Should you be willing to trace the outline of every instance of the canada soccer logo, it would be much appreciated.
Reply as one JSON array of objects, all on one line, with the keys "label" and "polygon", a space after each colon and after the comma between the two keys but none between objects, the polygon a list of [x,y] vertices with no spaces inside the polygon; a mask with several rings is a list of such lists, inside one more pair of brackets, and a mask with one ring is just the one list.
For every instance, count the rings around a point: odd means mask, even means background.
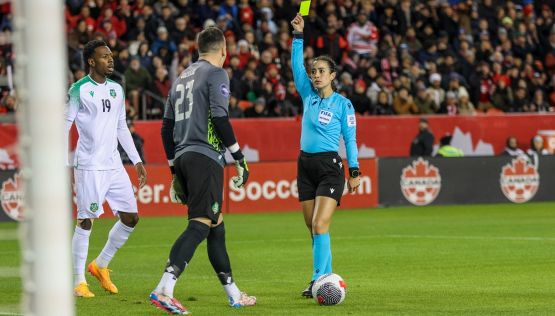
[{"label": "canada soccer logo", "polygon": [[19,173],[16,173],[13,180],[10,178],[2,183],[0,190],[0,197],[1,205],[4,211],[8,216],[14,220],[19,221],[23,219],[24,212],[23,209],[23,193],[20,186],[20,177]]},{"label": "canada soccer logo", "polygon": [[523,157],[519,157],[514,159],[508,164],[502,167],[500,179],[501,190],[509,200],[515,203],[523,203],[528,201],[534,197],[539,187],[540,181],[540,177],[538,172],[536,166],[527,162]]},{"label": "canada soccer logo", "polygon": [[428,161],[418,157],[418,160],[413,161],[412,164],[402,170],[400,186],[401,184],[401,190],[406,199],[413,204],[419,206],[427,205],[433,202],[439,194],[441,187],[441,177],[438,168],[432,165],[430,165]]}]

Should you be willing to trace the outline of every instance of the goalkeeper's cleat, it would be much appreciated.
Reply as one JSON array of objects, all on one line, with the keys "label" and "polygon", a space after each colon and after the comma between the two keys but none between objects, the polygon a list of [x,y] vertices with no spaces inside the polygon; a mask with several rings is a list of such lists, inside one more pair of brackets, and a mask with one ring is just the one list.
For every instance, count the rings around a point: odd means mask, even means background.
[{"label": "goalkeeper's cleat", "polygon": [[74,289],[74,294],[76,297],[80,297],[89,298],[95,297],[95,294],[91,292],[87,283],[85,282],[80,282]]},{"label": "goalkeeper's cleat", "polygon": [[239,308],[242,307],[248,306],[252,306],[256,304],[256,297],[247,295],[246,293],[242,292],[241,293],[240,298],[236,301],[231,297],[229,297],[229,303],[231,307]]},{"label": "goalkeeper's cleat", "polygon": [[191,313],[176,299],[157,293],[154,290],[149,297],[150,302],[156,307],[163,310],[169,314],[176,315],[187,315]]},{"label": "goalkeeper's cleat", "polygon": [[309,298],[313,298],[312,290],[314,283],[314,281],[311,281],[308,285],[306,289],[302,291],[302,297]]},{"label": "goalkeeper's cleat", "polygon": [[112,294],[116,294],[118,293],[118,289],[117,288],[112,282],[110,278],[110,270],[107,268],[101,268],[97,266],[96,260],[93,260],[88,266],[88,270],[91,275],[92,275],[100,281],[102,287],[107,291]]}]

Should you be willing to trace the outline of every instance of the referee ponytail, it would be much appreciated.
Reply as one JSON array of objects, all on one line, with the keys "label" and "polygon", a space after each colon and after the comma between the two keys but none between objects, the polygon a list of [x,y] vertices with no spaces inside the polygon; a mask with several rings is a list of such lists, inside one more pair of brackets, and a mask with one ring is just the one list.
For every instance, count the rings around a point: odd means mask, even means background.
[{"label": "referee ponytail", "polygon": [[[322,61],[327,63],[330,69],[330,74],[332,73],[336,73],[337,71],[337,65],[333,59],[330,56],[326,55],[322,55],[313,59],[313,64],[319,61]],[[334,81],[333,79],[331,83],[332,88],[335,92],[336,88]]]}]

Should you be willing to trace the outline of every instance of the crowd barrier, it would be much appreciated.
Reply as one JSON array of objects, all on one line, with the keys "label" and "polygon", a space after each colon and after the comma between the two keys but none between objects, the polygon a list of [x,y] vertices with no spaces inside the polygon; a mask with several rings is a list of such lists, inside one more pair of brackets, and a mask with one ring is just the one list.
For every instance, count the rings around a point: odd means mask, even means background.
[{"label": "crowd barrier", "polygon": [[[477,157],[455,158],[400,158],[360,159],[360,167],[362,172],[361,185],[353,194],[344,190],[340,210],[354,208],[371,208],[380,206],[461,204],[478,203],[501,203],[505,202],[524,203],[530,201],[555,201],[555,156],[545,156],[536,160],[523,157]],[[242,213],[300,211],[296,181],[296,161],[249,164],[251,175],[245,188],[237,189],[232,186],[231,178],[236,172],[231,164],[225,168],[224,197],[222,208],[223,213]],[[186,216],[186,207],[170,202],[169,193],[171,178],[168,167],[147,165],[148,184],[135,192],[141,216],[166,216],[177,215]],[[1,204],[0,221],[20,220],[24,215],[23,196],[20,177],[17,170],[0,170],[0,192]],[[136,175],[133,167],[126,167],[136,189]],[[105,205],[106,215],[110,216],[109,208]]]},{"label": "crowd barrier", "polygon": [[[524,150],[529,147],[530,139],[538,133],[544,137],[546,146],[553,153],[555,149],[555,114],[505,114],[507,115],[453,116],[428,116],[430,128],[436,138],[435,143],[445,134],[452,134],[452,145],[462,149],[466,156],[494,156],[502,152],[508,137],[515,136]],[[231,122],[248,161],[255,162],[294,161],[298,158],[301,121],[297,118],[289,119],[236,119]],[[357,138],[360,158],[389,157],[407,157],[412,140],[418,132],[418,116],[366,116],[357,118]],[[148,164],[167,164],[161,140],[160,131],[161,121],[136,121],[135,125],[136,131],[145,140],[144,147],[145,157]],[[15,124],[0,124],[0,167],[17,165],[16,134]],[[340,146],[340,153],[344,158],[344,145]],[[76,132],[73,131],[73,144],[75,144]]]}]

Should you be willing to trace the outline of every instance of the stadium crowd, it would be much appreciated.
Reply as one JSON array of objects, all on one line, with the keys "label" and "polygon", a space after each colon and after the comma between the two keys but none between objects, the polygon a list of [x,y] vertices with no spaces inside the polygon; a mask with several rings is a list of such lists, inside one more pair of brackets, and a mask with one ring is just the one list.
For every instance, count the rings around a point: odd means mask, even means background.
[{"label": "stadium crowd", "polygon": [[[358,113],[365,115],[423,114],[472,115],[483,112],[550,112],[555,110],[555,33],[553,1],[504,1],[484,0],[480,1],[442,0],[419,1],[403,0],[313,0],[309,15],[305,19],[305,58],[308,68],[314,55],[329,54],[339,65],[336,83],[337,90],[351,99]],[[91,39],[100,38],[105,40],[114,53],[117,73],[114,79],[123,82],[127,91],[128,115],[137,118],[160,118],[164,100],[175,77],[195,59],[195,35],[203,28],[213,25],[223,29],[227,39],[228,55],[225,66],[231,80],[230,114],[234,117],[265,117],[296,116],[301,110],[302,104],[293,84],[290,66],[291,34],[290,22],[298,10],[301,0],[219,0],[67,0],[65,13],[68,39],[69,65],[72,75],[70,83],[87,74],[80,54],[84,44]],[[3,14],[0,26],[3,34],[11,31],[11,14]],[[3,69],[11,61],[3,48],[0,64]],[[3,99],[0,111],[5,108]]]}]

